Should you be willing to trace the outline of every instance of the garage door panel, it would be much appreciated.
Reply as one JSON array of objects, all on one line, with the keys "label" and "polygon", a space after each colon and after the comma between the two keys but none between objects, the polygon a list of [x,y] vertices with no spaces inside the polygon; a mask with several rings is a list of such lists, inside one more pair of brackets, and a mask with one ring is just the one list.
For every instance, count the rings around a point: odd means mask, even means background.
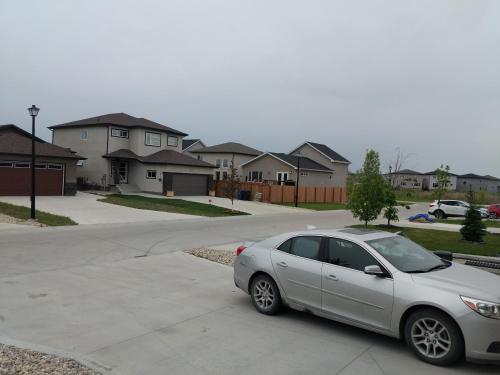
[{"label": "garage door panel", "polygon": [[208,189],[208,175],[184,174],[173,174],[172,179],[172,186],[175,196],[192,196],[207,195]]},{"label": "garage door panel", "polygon": [[[26,196],[31,195],[31,168],[0,168],[0,195],[7,196]],[[63,170],[36,169],[36,195],[62,195],[63,179]]]}]

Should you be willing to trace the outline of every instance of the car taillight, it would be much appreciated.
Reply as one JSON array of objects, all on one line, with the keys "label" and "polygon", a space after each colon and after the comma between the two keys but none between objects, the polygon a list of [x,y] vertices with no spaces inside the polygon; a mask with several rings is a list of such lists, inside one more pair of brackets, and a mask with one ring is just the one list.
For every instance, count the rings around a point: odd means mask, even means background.
[{"label": "car taillight", "polygon": [[243,245],[239,246],[236,250],[236,256],[238,256],[247,248]]}]

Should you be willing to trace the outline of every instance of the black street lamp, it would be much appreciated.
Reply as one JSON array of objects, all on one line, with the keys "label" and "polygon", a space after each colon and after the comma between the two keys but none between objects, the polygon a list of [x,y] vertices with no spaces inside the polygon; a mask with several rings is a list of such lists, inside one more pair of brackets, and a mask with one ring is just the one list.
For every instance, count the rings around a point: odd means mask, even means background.
[{"label": "black street lamp", "polygon": [[28,109],[30,115],[32,118],[32,150],[31,157],[32,155],[31,162],[31,201],[31,219],[36,219],[35,210],[35,119],[40,109],[33,105]]},{"label": "black street lamp", "polygon": [[296,155],[297,159],[297,174],[295,190],[295,207],[298,207],[298,196],[299,186],[300,168],[300,155]]}]

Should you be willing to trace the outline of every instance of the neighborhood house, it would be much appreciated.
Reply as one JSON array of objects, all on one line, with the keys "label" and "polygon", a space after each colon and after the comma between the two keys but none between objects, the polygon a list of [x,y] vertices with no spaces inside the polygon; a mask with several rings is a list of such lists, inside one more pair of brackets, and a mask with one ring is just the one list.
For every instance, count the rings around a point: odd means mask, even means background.
[{"label": "neighborhood house", "polygon": [[172,191],[174,195],[206,195],[211,185],[214,166],[183,153],[183,138],[187,135],[180,131],[144,118],[137,118],[124,113],[114,113],[56,125],[48,127],[53,131],[53,144],[70,148],[87,159],[80,161],[75,173],[81,183],[105,188],[114,187],[121,191],[140,191],[165,194]]}]

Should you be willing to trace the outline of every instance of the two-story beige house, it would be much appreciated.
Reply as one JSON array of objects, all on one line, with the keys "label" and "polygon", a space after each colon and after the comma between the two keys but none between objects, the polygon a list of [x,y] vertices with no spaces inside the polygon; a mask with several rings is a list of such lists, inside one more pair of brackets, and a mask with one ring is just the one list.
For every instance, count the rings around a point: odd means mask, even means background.
[{"label": "two-story beige house", "polygon": [[246,181],[256,182],[265,182],[275,184],[295,184],[299,175],[299,185],[304,186],[345,187],[347,181],[349,161],[326,145],[312,142],[305,142],[287,153],[280,153],[270,152],[264,153],[255,158],[244,163],[240,167]]},{"label": "two-story beige house", "polygon": [[225,180],[230,173],[231,163],[233,163],[237,174],[244,180],[243,176],[239,167],[241,165],[261,154],[262,152],[251,147],[235,142],[228,142],[212,146],[195,149],[190,151],[191,154],[198,159],[215,165],[214,176],[214,180]]},{"label": "two-story beige house", "polygon": [[76,173],[77,177],[87,184],[105,187],[116,186],[119,190],[132,191],[136,190],[164,194],[170,190],[176,195],[206,195],[211,185],[214,166],[208,163],[183,154],[182,141],[186,134],[180,131],[144,118],[139,118],[123,113],[113,113],[51,126],[49,127],[53,132],[53,144],[64,147],[70,148],[88,159],[80,161]]}]

